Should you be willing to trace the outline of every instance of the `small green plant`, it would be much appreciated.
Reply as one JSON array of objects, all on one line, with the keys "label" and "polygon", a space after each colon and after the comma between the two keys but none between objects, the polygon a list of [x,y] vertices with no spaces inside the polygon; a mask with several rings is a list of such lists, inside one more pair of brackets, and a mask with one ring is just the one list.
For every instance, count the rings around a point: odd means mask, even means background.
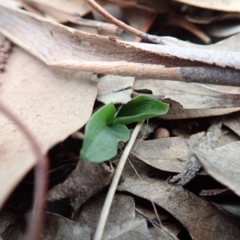
[{"label": "small green plant", "polygon": [[113,103],[109,103],[101,108],[92,115],[86,126],[85,131],[85,136],[82,148],[80,152],[80,158],[87,161],[98,163],[106,161],[114,157],[117,153],[117,147],[119,141],[127,142],[130,137],[130,133],[128,129],[125,125],[130,123],[137,122],[150,118],[165,114],[169,111],[169,105],[149,96],[140,96],[135,98],[126,104],[121,106],[117,111]]}]

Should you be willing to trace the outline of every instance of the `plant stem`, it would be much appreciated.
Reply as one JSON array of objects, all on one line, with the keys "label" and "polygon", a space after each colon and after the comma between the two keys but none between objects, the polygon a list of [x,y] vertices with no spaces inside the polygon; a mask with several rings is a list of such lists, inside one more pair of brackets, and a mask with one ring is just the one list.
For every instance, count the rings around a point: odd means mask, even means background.
[{"label": "plant stem", "polygon": [[43,212],[45,204],[45,198],[47,190],[47,181],[48,161],[47,157],[43,155],[39,146],[34,137],[22,121],[17,118],[10,110],[1,103],[0,104],[0,112],[4,113],[22,132],[28,140],[37,160],[35,170],[35,194],[33,208],[28,223],[26,238],[28,240],[35,240],[39,239],[39,234],[40,234],[44,216]]},{"label": "plant stem", "polygon": [[136,139],[144,121],[140,121],[136,126],[132,134],[130,139],[127,144],[121,157],[117,167],[113,178],[109,189],[103,206],[102,210],[95,233],[93,240],[101,240],[104,232],[104,230],[107,220],[110,210],[113,199],[123,170],[126,162],[128,158],[130,152]]},{"label": "plant stem", "polygon": [[125,31],[134,35],[147,41],[149,41],[153,43],[161,44],[161,40],[159,37],[145,33],[134,28],[130,26],[115,18],[105,10],[97,3],[93,0],[86,0],[86,1],[91,7],[105,18],[109,22],[114,24]]}]

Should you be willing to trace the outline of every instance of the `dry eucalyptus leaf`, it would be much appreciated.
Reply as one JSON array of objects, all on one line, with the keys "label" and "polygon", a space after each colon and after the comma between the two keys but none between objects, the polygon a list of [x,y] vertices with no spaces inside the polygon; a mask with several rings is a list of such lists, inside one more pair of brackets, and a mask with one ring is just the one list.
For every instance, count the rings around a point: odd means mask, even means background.
[{"label": "dry eucalyptus leaf", "polygon": [[[51,239],[57,240],[78,239],[91,240],[92,234],[92,230],[88,227],[86,226],[70,220],[66,218],[56,214],[49,213],[45,213],[45,220],[43,229],[40,238],[40,240],[53,240]],[[2,235],[4,240],[23,240],[25,239],[24,232],[25,227],[25,223],[24,219],[18,218],[15,223],[11,225],[4,231]]]},{"label": "dry eucalyptus leaf", "polygon": [[208,45],[201,45],[185,41],[180,40],[173,37],[163,37],[161,38],[164,45],[175,46],[192,48],[207,49],[212,50],[210,49],[221,51],[234,51],[239,52],[240,50],[240,33],[235,35],[218,42]]},{"label": "dry eucalyptus leaf", "polygon": [[240,8],[239,1],[237,0],[230,0],[224,1],[226,0],[217,0],[219,1],[212,0],[200,0],[202,1],[196,0],[174,0],[174,1],[183,3],[194,6],[202,8],[210,9],[215,10],[231,12],[240,12]]},{"label": "dry eucalyptus leaf", "polygon": [[26,0],[28,1],[22,0],[24,2],[31,3],[37,3],[45,5],[46,7],[53,8],[57,9],[61,11],[65,11],[69,13],[77,13],[81,16],[83,16],[90,12],[91,10],[91,8],[85,0],[73,0],[69,1],[63,0],[50,0],[52,1],[44,0]]},{"label": "dry eucalyptus leaf", "polygon": [[229,188],[239,196],[240,196],[240,178],[239,159],[238,157],[240,153],[240,143],[239,141],[224,146],[222,147],[211,150],[201,151],[200,150],[195,152],[198,160],[200,161],[207,173],[222,184]]},{"label": "dry eucalyptus leaf", "polygon": [[75,212],[77,211],[80,206],[84,203],[91,197],[100,191],[107,186],[110,182],[112,178],[114,172],[113,168],[108,166],[104,163],[98,164],[82,161],[79,161],[76,167],[66,180],[62,183],[57,185],[51,189],[48,193],[48,201],[54,201],[65,198],[70,198],[70,202]]},{"label": "dry eucalyptus leaf", "polygon": [[142,198],[152,201],[169,212],[183,224],[189,232],[190,236],[195,240],[210,239],[208,240],[223,239],[238,239],[240,232],[239,226],[240,222],[237,218],[229,217],[214,207],[208,202],[203,200],[192,193],[185,190],[180,186],[168,184],[165,180],[155,179],[146,177],[146,175],[141,171],[146,171],[146,166],[141,170],[137,168],[137,164],[135,162],[134,165],[140,175],[142,180],[140,180],[132,170],[125,171],[124,182],[119,185],[118,190],[125,191]]},{"label": "dry eucalyptus leaf", "polygon": [[47,213],[45,217],[45,223],[43,231],[40,238],[42,240],[61,240],[74,239],[78,239],[91,240],[92,238],[92,230],[88,227],[85,225],[75,222],[56,214],[48,213]]},{"label": "dry eucalyptus leaf", "polygon": [[14,223],[17,219],[18,218],[17,214],[14,214],[14,213],[4,209],[5,210],[1,210],[0,215],[0,234],[1,234],[6,230],[9,225],[14,224]]},{"label": "dry eucalyptus leaf", "polygon": [[173,172],[179,173],[183,171],[185,166],[191,155],[191,149],[189,148],[190,144],[193,145],[202,137],[204,133],[195,134],[195,135],[188,140],[178,137],[174,137],[162,139],[143,141],[138,141],[132,151],[132,154],[140,160],[153,167],[164,171]]},{"label": "dry eucalyptus leaf", "polygon": [[120,76],[108,75],[98,77],[98,76],[99,75],[95,74],[91,76],[92,80],[98,83],[98,94],[97,99],[102,102],[106,104],[111,102],[116,103],[121,103],[123,104],[128,102],[131,100],[132,88],[134,82],[134,78],[132,77],[124,77]]},{"label": "dry eucalyptus leaf", "polygon": [[[111,37],[105,37],[86,33],[72,29],[18,9],[11,8],[2,0],[0,6],[0,31],[11,40],[37,57],[49,65],[61,68],[73,68],[84,71],[88,71],[105,74],[112,74],[116,75],[146,77],[174,80],[229,85],[239,85],[240,79],[240,55],[232,51],[225,51],[209,50],[194,48],[187,48],[141,43],[123,42]],[[35,29],[31,32],[29,29]]]},{"label": "dry eucalyptus leaf", "polygon": [[170,108],[168,113],[159,117],[162,119],[187,119],[191,118],[208,117],[218,116],[225,115],[231,113],[236,112],[240,110],[240,107],[233,108],[229,108],[209,109],[184,109],[180,104],[175,101],[169,99],[165,99],[165,103],[166,102],[170,104]]},{"label": "dry eucalyptus leaf", "polygon": [[[182,105],[186,109],[208,109],[215,108],[213,109],[222,108],[232,108],[240,106],[240,94],[231,94],[220,92],[215,89],[213,85],[209,86],[195,83],[189,83],[173,81],[163,81],[159,80],[149,79],[144,80],[136,79],[134,83],[133,89],[136,90],[145,90],[143,89],[151,90],[153,94],[163,100],[168,98],[177,102]],[[235,88],[238,90],[239,92],[239,88]]]},{"label": "dry eucalyptus leaf", "polygon": [[[36,139],[44,154],[50,148],[64,139],[84,125],[90,117],[97,92],[96,86],[90,80],[90,74],[78,71],[69,71],[49,68],[44,64],[24,51],[17,48],[15,48],[8,61],[7,71],[0,75],[1,86],[0,97],[1,101],[26,125]],[[2,114],[0,116],[1,141],[0,153],[0,181],[3,182],[0,192],[0,206],[2,206],[6,199],[18,183],[23,177],[35,164],[36,160],[26,139],[15,125]]]},{"label": "dry eucalyptus leaf", "polygon": [[[135,205],[134,198],[125,194],[120,193],[116,193],[113,200],[107,222],[107,225],[112,224],[120,224],[131,219],[135,218]],[[88,226],[92,229],[95,229],[97,225],[99,218],[106,196],[106,194],[101,193],[103,194],[99,194],[92,198],[84,204],[82,209],[78,218],[74,218],[74,220],[80,223],[84,224]]]},{"label": "dry eucalyptus leaf", "polygon": [[239,129],[240,122],[240,118],[239,113],[234,114],[233,116],[229,116],[224,119],[223,124],[229,128],[239,136],[240,136],[240,127]]},{"label": "dry eucalyptus leaf", "polygon": [[206,26],[205,30],[208,35],[212,37],[221,38],[225,38],[236,34],[240,32],[240,27],[239,22],[235,23],[229,22],[221,22],[214,23],[210,25]]},{"label": "dry eucalyptus leaf", "polygon": [[193,151],[196,150],[206,150],[216,148],[219,139],[222,134],[221,128],[222,124],[221,122],[216,122],[211,125],[208,129],[205,136],[203,136],[200,140],[196,142],[196,144],[192,146],[191,156],[189,161],[187,163],[183,172],[175,176],[171,179],[170,178],[170,182],[178,182],[178,184],[184,185],[191,181],[197,174],[200,170],[201,169],[201,165],[194,155],[193,156]]},{"label": "dry eucalyptus leaf", "polygon": [[154,240],[153,236],[150,233],[147,226],[147,222],[145,220],[136,218],[124,222],[120,224],[116,224],[108,226],[107,226],[102,239],[107,240],[121,240],[125,239],[138,240]]}]

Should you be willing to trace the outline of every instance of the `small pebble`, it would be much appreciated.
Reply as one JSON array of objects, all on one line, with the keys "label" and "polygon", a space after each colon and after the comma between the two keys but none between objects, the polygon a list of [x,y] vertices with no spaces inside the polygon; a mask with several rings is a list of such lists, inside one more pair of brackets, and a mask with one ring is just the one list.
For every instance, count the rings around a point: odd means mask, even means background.
[{"label": "small pebble", "polygon": [[154,139],[167,138],[171,137],[170,136],[170,132],[165,128],[157,128],[155,131],[154,135]]}]

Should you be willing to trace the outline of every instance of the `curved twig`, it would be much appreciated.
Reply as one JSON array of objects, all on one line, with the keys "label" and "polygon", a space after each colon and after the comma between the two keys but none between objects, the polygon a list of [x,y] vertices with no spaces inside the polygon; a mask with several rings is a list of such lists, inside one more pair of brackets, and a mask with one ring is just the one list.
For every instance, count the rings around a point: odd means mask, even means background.
[{"label": "curved twig", "polygon": [[19,128],[29,141],[31,147],[37,158],[37,161],[35,171],[35,195],[32,213],[29,219],[26,237],[27,240],[35,240],[39,239],[39,235],[41,230],[41,228],[43,221],[43,211],[45,203],[45,197],[47,189],[47,180],[48,162],[46,157],[42,154],[40,149],[36,141],[30,132],[22,122],[6,107],[0,102],[0,111],[4,114]]},{"label": "curved twig", "polygon": [[162,44],[161,40],[159,37],[145,33],[134,28],[130,26],[115,18],[105,10],[97,3],[93,0],[86,0],[87,3],[96,11],[100,14],[108,21],[114,24],[125,31],[134,35],[145,40],[153,43]]}]

